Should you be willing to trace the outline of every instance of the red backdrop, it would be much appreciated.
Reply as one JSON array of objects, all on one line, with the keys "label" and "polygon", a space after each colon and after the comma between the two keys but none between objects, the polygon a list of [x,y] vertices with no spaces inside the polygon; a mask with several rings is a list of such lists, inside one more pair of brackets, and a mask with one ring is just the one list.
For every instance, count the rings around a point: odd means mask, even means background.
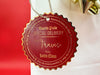
[{"label": "red backdrop", "polygon": [[30,75],[30,64],[29,59],[28,61],[26,56],[25,56],[23,51],[22,50],[21,41],[22,35],[23,30],[24,32],[24,27],[25,27],[27,22],[29,22],[30,18],[30,5],[28,0],[0,0],[0,75]]}]

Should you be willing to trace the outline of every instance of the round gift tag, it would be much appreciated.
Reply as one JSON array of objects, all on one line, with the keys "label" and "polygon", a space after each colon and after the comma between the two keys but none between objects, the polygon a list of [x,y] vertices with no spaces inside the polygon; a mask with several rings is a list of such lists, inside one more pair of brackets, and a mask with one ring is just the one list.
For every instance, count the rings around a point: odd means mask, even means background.
[{"label": "round gift tag", "polygon": [[76,36],[78,34],[75,31],[75,27],[73,27],[71,22],[68,22],[67,18],[63,18],[63,16],[61,15],[55,14],[50,14],[52,13],[48,14],[44,14],[43,16],[47,18],[44,18],[39,16],[34,19],[35,20],[30,21],[30,23],[28,23],[26,28],[25,29],[23,34],[22,43],[24,51],[30,61],[36,65],[37,65],[42,68],[47,69],[57,69],[59,67],[61,68],[62,66],[67,64],[67,62],[70,62],[72,57],[74,57],[74,53],[76,52],[77,43],[77,39],[78,40]]}]

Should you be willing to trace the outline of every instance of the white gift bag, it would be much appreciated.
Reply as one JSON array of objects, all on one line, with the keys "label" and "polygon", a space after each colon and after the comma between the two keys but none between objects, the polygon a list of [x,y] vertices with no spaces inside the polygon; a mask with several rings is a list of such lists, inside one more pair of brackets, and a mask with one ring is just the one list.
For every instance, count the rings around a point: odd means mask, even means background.
[{"label": "white gift bag", "polygon": [[[70,62],[65,66],[63,66],[63,67],[59,69],[59,68],[56,70],[45,70],[42,68],[40,68],[36,66],[32,63],[31,64],[31,75],[81,75],[79,74],[84,75],[100,75],[100,11],[99,14],[95,15],[91,15],[83,14],[80,10],[78,3],[77,4],[69,3],[72,1],[68,0],[51,0],[52,10],[53,8],[53,13],[58,13],[60,15],[61,13],[64,17],[68,18],[69,21],[71,21],[73,26],[75,26],[76,29],[75,30],[78,34],[77,36],[79,40],[78,39],[78,44],[77,51],[74,58],[72,58],[71,62]],[[44,12],[49,13],[50,11],[48,0],[31,0],[32,2],[33,7],[39,12],[39,13],[44,14]],[[32,9],[31,11],[31,19],[32,19],[37,16],[38,16]]]}]

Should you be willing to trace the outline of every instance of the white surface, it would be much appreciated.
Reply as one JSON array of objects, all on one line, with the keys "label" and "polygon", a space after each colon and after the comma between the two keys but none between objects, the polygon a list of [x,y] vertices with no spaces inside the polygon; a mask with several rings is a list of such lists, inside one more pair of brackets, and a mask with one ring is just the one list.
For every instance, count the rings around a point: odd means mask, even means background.
[{"label": "white surface", "polygon": [[[76,30],[78,34],[79,35],[77,35],[79,39],[78,42],[79,46],[77,48],[77,53],[76,51],[75,56],[72,60],[67,66],[63,66],[63,68],[62,69],[52,70],[52,71],[41,69],[36,66],[33,66],[35,65],[31,63],[31,75],[81,75],[79,74],[84,75],[100,75],[100,14],[96,15],[93,16],[93,15],[82,14],[79,9],[78,4],[75,4],[75,6],[72,2],[70,6],[69,2],[70,3],[69,1],[71,0],[51,0],[52,7],[53,11],[53,13],[58,13],[59,15],[61,14],[65,17],[67,17],[69,21],[71,21],[73,26],[75,26]],[[50,11],[49,7],[48,0],[32,0],[33,5],[36,10],[40,13],[43,14],[44,12],[49,13]],[[36,16],[37,16],[32,10],[31,12],[31,19],[32,19]]]}]

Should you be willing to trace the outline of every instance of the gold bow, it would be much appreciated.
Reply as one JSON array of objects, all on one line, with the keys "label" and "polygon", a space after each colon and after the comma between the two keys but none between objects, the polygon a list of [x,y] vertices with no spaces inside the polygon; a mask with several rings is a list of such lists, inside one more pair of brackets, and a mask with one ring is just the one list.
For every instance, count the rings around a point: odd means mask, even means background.
[{"label": "gold bow", "polygon": [[99,9],[100,9],[100,0],[72,0],[73,3],[79,3],[79,5],[80,9],[83,13],[88,12],[91,14],[97,14]]}]

